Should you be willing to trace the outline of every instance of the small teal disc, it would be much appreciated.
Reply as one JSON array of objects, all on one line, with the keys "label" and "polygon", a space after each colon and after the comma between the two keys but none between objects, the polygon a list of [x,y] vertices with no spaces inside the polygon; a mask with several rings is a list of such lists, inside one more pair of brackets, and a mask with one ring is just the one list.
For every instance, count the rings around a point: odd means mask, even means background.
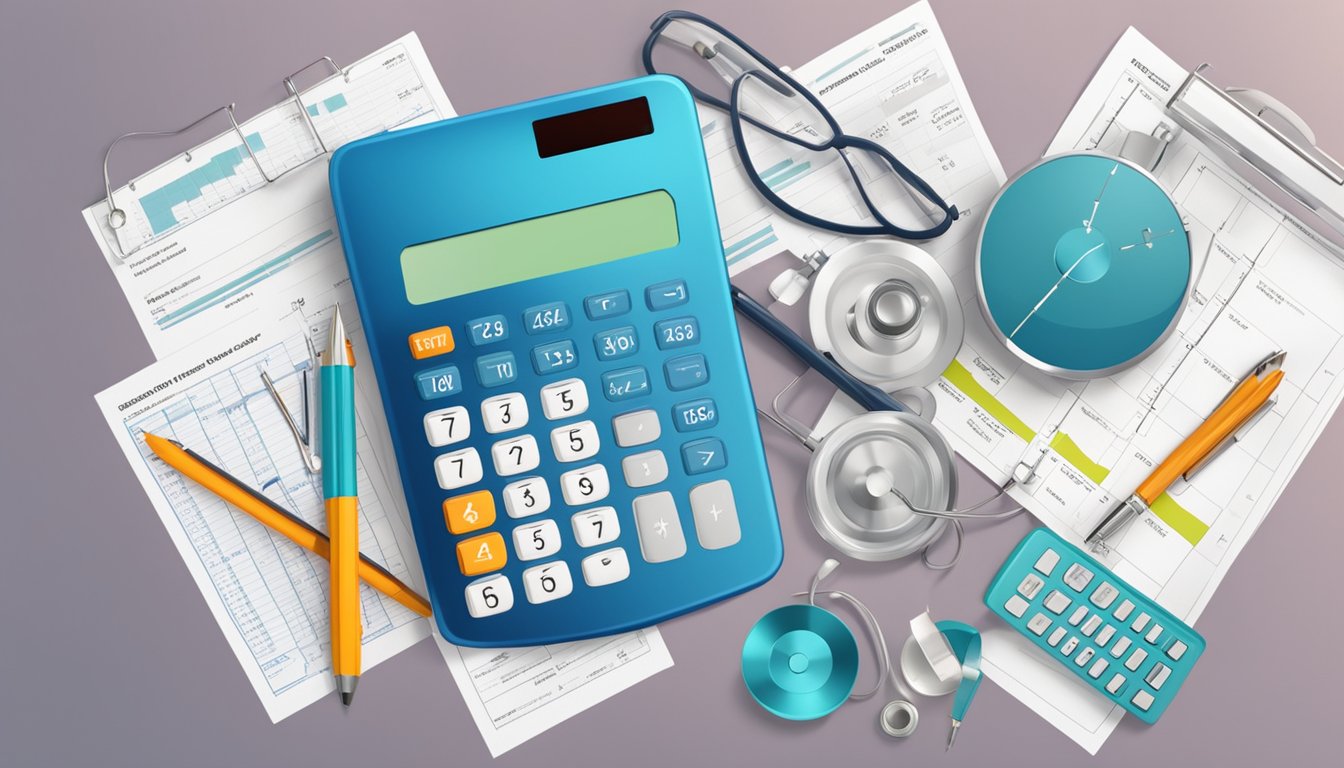
[{"label": "small teal disc", "polygon": [[1170,197],[1150,175],[1126,161],[1091,151],[1048,157],[1010,181],[991,204],[984,221],[977,252],[976,269],[981,308],[994,334],[1017,356],[1037,368],[1066,378],[1092,378],[1120,371],[1153,351],[1174,330],[1188,296],[1192,272],[1189,240],[1180,215]]},{"label": "small teal disc", "polygon": [[765,709],[775,715],[789,720],[810,720],[825,716],[843,704],[853,690],[858,670],[858,651],[856,641],[847,626],[835,615],[819,607],[798,604],[780,607],[764,615],[749,632],[742,650],[742,672],[744,681],[753,698]]}]

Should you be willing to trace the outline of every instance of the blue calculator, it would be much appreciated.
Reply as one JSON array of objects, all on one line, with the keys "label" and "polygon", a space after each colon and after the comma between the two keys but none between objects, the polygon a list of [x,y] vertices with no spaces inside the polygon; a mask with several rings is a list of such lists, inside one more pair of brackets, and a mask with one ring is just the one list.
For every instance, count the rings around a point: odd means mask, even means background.
[{"label": "blue calculator", "polygon": [[1206,647],[1202,635],[1119,578],[1093,558],[1049,529],[1037,528],[1018,544],[990,585],[984,599],[987,607],[1078,677],[1146,723],[1154,723],[1167,708]]},{"label": "blue calculator", "polygon": [[438,628],[448,641],[469,646],[518,646],[577,640],[646,626],[745,591],[772,577],[782,562],[781,536],[734,314],[695,105],[684,84],[656,75],[355,141],[335,152],[329,169],[334,206],[394,445]]}]

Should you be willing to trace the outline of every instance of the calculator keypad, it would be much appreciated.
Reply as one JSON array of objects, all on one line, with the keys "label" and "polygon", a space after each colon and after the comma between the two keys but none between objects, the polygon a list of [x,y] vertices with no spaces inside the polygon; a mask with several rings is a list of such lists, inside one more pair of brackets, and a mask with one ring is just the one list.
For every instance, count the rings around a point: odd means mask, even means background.
[{"label": "calculator keypad", "polygon": [[[694,395],[674,403],[651,400],[642,407],[639,398],[694,389],[710,381],[709,363],[700,345],[699,319],[680,308],[690,300],[685,280],[669,280],[645,287],[643,297],[648,310],[673,316],[632,315],[631,290],[621,288],[584,296],[581,315],[594,324],[576,330],[569,303],[556,301],[470,319],[459,329],[470,345],[442,364],[415,373],[415,386],[424,401],[462,395],[464,371],[486,390],[477,404],[455,404],[425,412],[425,439],[433,449],[447,449],[434,457],[433,469],[443,496],[444,526],[455,537],[459,571],[471,579],[463,596],[469,616],[483,618],[515,610],[515,588],[532,605],[570,596],[580,575],[582,588],[601,588],[629,579],[633,544],[644,564],[657,564],[685,557],[691,535],[702,550],[724,549],[739,542],[742,535],[731,484],[712,475],[728,465],[724,441],[712,433],[720,421],[714,398]],[[442,325],[410,336],[412,357],[418,360],[453,353],[452,328]],[[689,500],[661,488],[677,472],[682,477],[708,474],[689,487]],[[612,505],[612,483],[639,491],[632,501]],[[599,389],[607,411],[590,417],[590,387]],[[509,481],[493,490],[473,487],[490,472]],[[599,369],[583,376],[556,376],[583,365]],[[525,564],[519,572],[500,573],[513,557]],[[473,437],[473,428],[485,432],[472,447],[452,447]],[[651,347],[671,354],[648,358]],[[526,337],[510,339],[520,323]],[[684,439],[658,445],[669,434]],[[675,432],[663,428],[670,417]]]}]

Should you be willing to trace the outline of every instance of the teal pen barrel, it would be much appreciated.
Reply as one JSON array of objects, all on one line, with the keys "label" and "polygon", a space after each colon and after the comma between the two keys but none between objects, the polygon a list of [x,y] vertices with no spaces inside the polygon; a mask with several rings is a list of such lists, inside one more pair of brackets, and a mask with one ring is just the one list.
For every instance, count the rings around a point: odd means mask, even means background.
[{"label": "teal pen barrel", "polygon": [[321,396],[321,447],[323,488],[324,498],[353,497],[357,495],[355,429],[354,386],[353,367],[346,365],[325,365],[320,368]]}]

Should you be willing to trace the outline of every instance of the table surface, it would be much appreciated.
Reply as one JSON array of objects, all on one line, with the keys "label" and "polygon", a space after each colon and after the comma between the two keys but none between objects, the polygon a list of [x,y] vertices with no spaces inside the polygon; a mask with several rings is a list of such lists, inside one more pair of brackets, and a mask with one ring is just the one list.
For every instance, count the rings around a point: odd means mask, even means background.
[{"label": "table surface", "polygon": [[[323,54],[346,61],[416,29],[457,111],[466,113],[639,74],[637,49],[666,0],[585,0],[566,3],[296,2],[159,3],[28,0],[0,11],[1,232],[3,237],[0,486],[5,490],[0,599],[0,752],[6,765],[485,764],[490,758],[433,643],[425,641],[365,676],[356,707],[344,712],[334,696],[272,726],[96,409],[92,395],[154,359],[77,212],[104,193],[98,168],[110,139],[126,131],[176,125],[232,97],[248,115],[283,96],[278,77]],[[851,704],[823,721],[797,724],[774,719],[749,700],[737,669],[742,637],[756,618],[802,587],[827,552],[799,505],[805,451],[767,431],[787,553],[780,575],[751,593],[662,626],[675,666],[498,758],[500,766],[741,764],[814,766],[841,756],[848,763],[1076,765],[1087,758],[1077,746],[994,685],[983,686],[953,751],[943,755],[949,700],[921,700],[923,727],[909,740],[895,744],[876,729],[877,701]],[[1344,632],[1342,614],[1310,615],[1340,598],[1325,592],[1323,563],[1336,561],[1344,530],[1336,493],[1344,418],[1336,416],[1198,623],[1210,645],[1174,707],[1152,728],[1127,717],[1093,762],[1098,765],[1161,765],[1183,756],[1212,765],[1256,765],[1287,756],[1306,766],[1338,757],[1340,668],[1329,662]],[[1344,156],[1344,101],[1338,97],[1344,5],[1332,0],[1081,3],[933,1],[987,133],[1010,173],[1037,158],[1109,48],[1131,23],[1186,66],[1212,61],[1218,82],[1263,88],[1291,105],[1318,130],[1319,144]],[[938,616],[992,625],[979,597],[995,569],[1033,522],[1025,517],[970,529],[961,566],[939,576],[914,563],[843,565],[834,582],[866,598],[899,644],[903,622],[930,605]],[[852,0],[825,5],[790,1],[692,3],[779,61],[801,63],[901,8],[903,1]],[[963,500],[982,498],[989,485],[963,464]],[[763,339],[747,333],[752,365],[770,365]],[[161,147],[127,150],[124,170],[163,153]]]}]

